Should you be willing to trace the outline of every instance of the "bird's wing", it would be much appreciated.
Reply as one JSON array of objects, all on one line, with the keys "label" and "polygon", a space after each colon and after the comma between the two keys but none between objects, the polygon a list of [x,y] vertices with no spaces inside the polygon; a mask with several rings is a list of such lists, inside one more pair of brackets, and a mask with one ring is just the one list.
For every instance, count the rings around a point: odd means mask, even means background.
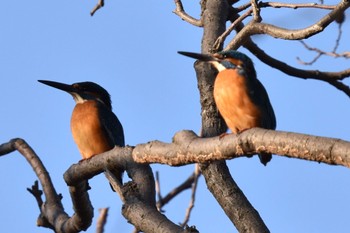
[{"label": "bird's wing", "polygon": [[98,103],[104,106],[99,107],[99,112],[104,130],[107,132],[109,137],[113,143],[115,145],[123,147],[125,144],[123,128],[119,120],[116,115],[105,106],[101,103]]},{"label": "bird's wing", "polygon": [[255,84],[254,82],[255,87],[253,88],[254,92],[252,94],[252,98],[259,107],[261,111],[262,121],[262,128],[271,129],[275,129],[276,127],[276,119],[273,108],[270,102],[268,94],[266,90],[262,84],[257,78]]}]

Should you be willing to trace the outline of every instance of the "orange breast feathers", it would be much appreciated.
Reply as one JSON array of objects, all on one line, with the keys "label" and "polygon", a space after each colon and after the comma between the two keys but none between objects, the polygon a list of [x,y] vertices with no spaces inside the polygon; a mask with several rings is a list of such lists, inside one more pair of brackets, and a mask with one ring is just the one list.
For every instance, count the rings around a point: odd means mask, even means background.
[{"label": "orange breast feathers", "polygon": [[114,147],[110,142],[108,135],[103,127],[102,123],[101,123],[98,109],[99,103],[94,100],[90,100],[82,103],[78,103],[75,107],[72,114],[71,121],[71,129],[74,141],[77,145],[80,152],[83,158],[86,159],[98,154],[108,151]]},{"label": "orange breast feathers", "polygon": [[236,69],[227,69],[222,71],[217,75],[214,86],[214,97],[217,107],[219,111],[226,123],[228,127],[233,133],[237,133],[244,130],[255,127],[261,127],[261,113],[259,109],[252,101],[248,94],[248,88],[246,84],[246,78],[242,76],[238,73]]}]

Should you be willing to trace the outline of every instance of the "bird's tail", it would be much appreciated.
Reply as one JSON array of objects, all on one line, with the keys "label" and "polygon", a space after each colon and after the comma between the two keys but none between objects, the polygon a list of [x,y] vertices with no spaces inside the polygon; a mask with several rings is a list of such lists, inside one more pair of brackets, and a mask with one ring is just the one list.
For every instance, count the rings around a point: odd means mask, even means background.
[{"label": "bird's tail", "polygon": [[272,154],[268,153],[260,153],[262,154],[258,154],[260,161],[264,166],[266,166],[268,162],[272,159]]}]

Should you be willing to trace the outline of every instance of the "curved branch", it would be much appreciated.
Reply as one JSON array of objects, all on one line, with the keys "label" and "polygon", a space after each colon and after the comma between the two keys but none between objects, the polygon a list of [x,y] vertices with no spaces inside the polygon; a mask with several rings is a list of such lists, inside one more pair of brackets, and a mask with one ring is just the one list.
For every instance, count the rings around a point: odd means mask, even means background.
[{"label": "curved branch", "polygon": [[180,17],[183,20],[193,25],[198,27],[202,27],[203,25],[202,21],[194,18],[186,13],[185,11],[182,3],[181,0],[174,0],[175,5],[176,7],[174,11],[172,12],[174,13]]},{"label": "curved branch", "polygon": [[[125,204],[123,214],[132,222],[136,224],[141,216],[137,216],[130,210],[143,208],[142,213],[150,213],[137,227],[146,232],[157,232],[153,229],[160,229],[156,225],[162,218],[162,226],[171,229],[183,229],[168,220],[158,212],[155,206],[153,174],[148,164],[153,163],[167,164],[177,166],[193,163],[202,163],[201,168],[202,172],[213,173],[217,172],[223,175],[220,179],[214,175],[206,174],[208,186],[214,192],[224,192],[230,190],[234,195],[224,195],[225,200],[220,200],[219,203],[229,205],[227,198],[232,202],[232,197],[238,198],[232,205],[236,207],[224,211],[231,211],[235,215],[243,214],[239,211],[240,207],[250,202],[236,202],[240,198],[245,197],[236,186],[226,189],[227,183],[235,182],[228,176],[229,172],[222,164],[213,162],[228,159],[264,152],[290,157],[336,165],[350,166],[350,142],[338,139],[262,129],[254,128],[245,131],[238,135],[228,135],[224,137],[200,138],[191,131],[182,131],[175,134],[173,143],[166,143],[155,141],[144,144],[140,144],[135,147],[116,147],[112,150],[96,156],[71,166],[63,176],[70,187],[75,206],[81,206],[87,210],[75,208],[76,212],[71,219],[64,213],[60,198],[55,192],[54,188],[49,187],[51,181],[42,181],[46,179],[50,179],[44,168],[40,168],[40,161],[30,147],[21,139],[14,139],[7,143],[0,145],[0,155],[16,150],[23,154],[30,162],[42,183],[46,197],[46,201],[41,207],[43,216],[54,226],[57,232],[78,232],[78,220],[84,220],[85,218],[78,219],[79,212],[92,211],[92,207],[84,198],[87,189],[85,180],[105,171],[112,164],[118,164],[126,167],[128,174],[134,181],[122,186],[122,192],[125,199]],[[147,228],[143,226],[147,221]],[[223,167],[228,171],[222,171]],[[211,168],[207,169],[209,163]],[[226,181],[226,185],[221,184]]]},{"label": "curved branch", "polygon": [[80,163],[72,165],[64,174],[64,179],[68,185],[73,185],[103,172],[116,164],[121,168],[127,171],[128,176],[132,179],[132,181],[122,186],[121,189],[122,200],[124,204],[122,211],[123,215],[138,229],[144,232],[175,232],[174,229],[178,232],[182,232],[183,229],[169,220],[157,210],[155,202],[155,187],[153,174],[149,164],[139,164],[134,162],[132,155],[133,147],[116,147],[112,150],[95,156],[88,160],[81,161]]},{"label": "curved branch", "polygon": [[122,213],[135,227],[145,232],[151,232],[149,233],[158,232],[185,232],[181,227],[175,224],[170,221],[155,208],[154,206],[148,205],[139,197],[141,193],[137,186],[133,183],[129,183],[123,187],[123,194],[125,198],[126,202],[123,206]]},{"label": "curved branch", "polygon": [[[74,186],[70,187],[71,197],[72,197],[75,214],[70,218],[66,212],[65,214],[61,200],[61,196],[58,195],[52,183],[50,176],[40,159],[29,145],[22,139],[17,138],[10,141],[10,142],[0,145],[0,155],[4,155],[16,150],[22,154],[27,160],[33,169],[40,181],[47,201],[44,202],[36,197],[37,201],[39,200],[40,209],[41,213],[37,222],[44,224],[40,226],[56,229],[54,231],[59,233],[68,232],[79,232],[86,229],[91,225],[93,214],[93,209],[91,205],[87,191],[87,183],[85,180],[78,183]],[[33,187],[30,191],[33,195],[33,192],[38,193],[38,187]]]},{"label": "curved branch", "polygon": [[292,76],[305,79],[312,79],[324,81],[332,85],[338,89],[342,91],[348,96],[350,97],[350,87],[339,81],[349,77],[350,77],[350,68],[339,72],[324,72],[316,70],[304,70],[293,67],[272,57],[267,54],[261,49],[249,38],[244,45],[244,47],[254,54],[257,58],[266,64],[276,69],[277,69],[286,74]]},{"label": "curved branch", "polygon": [[239,15],[235,15],[235,19],[226,31],[219,36],[216,40],[213,46],[213,52],[215,52],[219,51],[219,48],[222,48],[225,40],[236,27],[246,18],[252,14],[253,10],[251,7],[250,9],[240,16]]},{"label": "curved branch", "polygon": [[278,38],[289,40],[296,40],[305,39],[310,37],[316,34],[321,32],[343,12],[350,6],[350,1],[346,0],[342,0],[331,12],[326,15],[316,23],[310,26],[303,29],[292,30],[279,27],[269,24],[261,23],[254,21],[249,22],[237,35],[236,37],[231,40],[227,46],[228,48],[233,49],[237,48],[237,46],[242,45],[250,36],[258,34],[267,34],[273,37]]}]

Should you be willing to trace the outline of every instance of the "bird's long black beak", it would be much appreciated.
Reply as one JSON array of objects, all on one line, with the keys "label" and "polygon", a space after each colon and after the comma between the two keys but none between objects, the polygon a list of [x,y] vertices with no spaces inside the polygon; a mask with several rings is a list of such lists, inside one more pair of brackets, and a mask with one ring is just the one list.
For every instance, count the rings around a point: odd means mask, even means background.
[{"label": "bird's long black beak", "polygon": [[189,57],[199,60],[208,62],[213,61],[218,61],[218,57],[217,59],[215,56],[208,54],[193,53],[191,52],[178,51],[179,54]]},{"label": "bird's long black beak", "polygon": [[76,92],[75,88],[71,85],[66,84],[52,81],[44,80],[38,80],[38,82],[42,83],[49,86],[56,88],[60,90],[62,90],[69,93]]}]

